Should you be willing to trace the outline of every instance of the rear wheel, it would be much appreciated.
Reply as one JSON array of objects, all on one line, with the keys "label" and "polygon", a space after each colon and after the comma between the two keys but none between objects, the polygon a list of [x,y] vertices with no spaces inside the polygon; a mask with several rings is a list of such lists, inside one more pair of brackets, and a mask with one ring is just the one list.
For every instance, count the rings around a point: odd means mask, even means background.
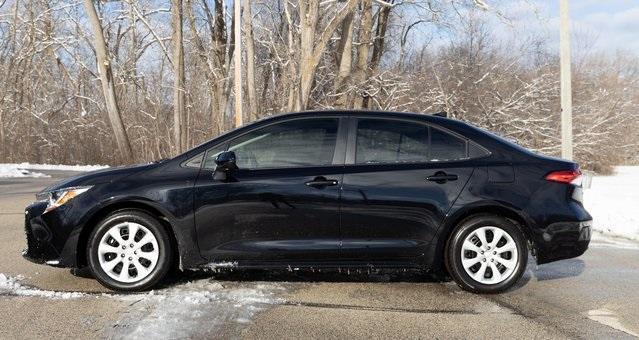
[{"label": "rear wheel", "polygon": [[459,286],[466,290],[477,293],[497,293],[502,292],[513,286],[522,276],[527,263],[528,251],[525,237],[519,227],[507,219],[502,217],[489,215],[483,215],[468,219],[461,223],[453,233],[446,247],[446,265],[450,274]]},{"label": "rear wheel", "polygon": [[110,289],[125,291],[139,291],[149,289],[159,282],[167,273],[171,267],[172,252],[169,237],[164,227],[152,216],[144,212],[136,210],[122,210],[109,215],[94,229],[89,238],[87,253],[89,265],[94,275],[99,282]]}]

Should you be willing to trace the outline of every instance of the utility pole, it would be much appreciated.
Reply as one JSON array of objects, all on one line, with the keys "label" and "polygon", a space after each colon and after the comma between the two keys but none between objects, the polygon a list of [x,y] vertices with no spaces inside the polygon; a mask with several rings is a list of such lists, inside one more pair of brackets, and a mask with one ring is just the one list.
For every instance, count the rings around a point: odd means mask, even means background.
[{"label": "utility pole", "polygon": [[[243,126],[242,105],[242,92],[241,69],[241,5],[240,3],[242,0],[234,0],[234,38],[235,42],[234,49],[234,86],[235,96],[234,100],[235,122],[235,127]],[[248,1],[250,0],[243,0]]]},{"label": "utility pole", "polygon": [[561,94],[561,155],[563,159],[572,160],[573,156],[572,117],[572,101],[571,78],[571,54],[569,11],[568,0],[560,0],[560,72]]}]

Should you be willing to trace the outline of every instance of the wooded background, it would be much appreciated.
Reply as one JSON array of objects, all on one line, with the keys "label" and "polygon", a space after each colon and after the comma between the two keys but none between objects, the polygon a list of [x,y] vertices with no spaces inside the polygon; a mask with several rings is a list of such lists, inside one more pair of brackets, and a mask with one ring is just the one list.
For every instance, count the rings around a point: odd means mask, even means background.
[{"label": "wooded background", "polygon": [[[0,0],[0,162],[23,162],[81,164],[121,164],[169,157],[233,128],[233,108],[233,0],[146,0],[138,1]],[[242,2],[242,40],[243,103],[245,122],[293,110],[349,108],[421,112],[447,111],[450,116],[479,125],[543,154],[560,155],[559,56],[547,37],[527,35],[505,40],[487,20],[497,20],[509,26],[509,13],[502,11],[500,1],[460,0],[255,0]],[[637,163],[639,151],[639,58],[635,54],[610,51],[598,54],[583,43],[573,56],[573,81],[575,157],[582,167],[600,172],[609,171],[611,165]]]}]

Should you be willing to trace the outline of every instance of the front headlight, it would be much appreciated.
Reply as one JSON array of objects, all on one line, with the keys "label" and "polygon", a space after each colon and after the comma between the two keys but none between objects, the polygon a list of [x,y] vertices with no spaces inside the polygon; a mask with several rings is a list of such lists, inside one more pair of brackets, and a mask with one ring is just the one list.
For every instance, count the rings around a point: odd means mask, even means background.
[{"label": "front headlight", "polygon": [[65,204],[74,198],[89,190],[92,186],[84,186],[82,187],[73,187],[61,189],[55,191],[38,194],[36,197],[39,201],[47,201],[47,207],[44,212],[48,212],[56,208]]}]

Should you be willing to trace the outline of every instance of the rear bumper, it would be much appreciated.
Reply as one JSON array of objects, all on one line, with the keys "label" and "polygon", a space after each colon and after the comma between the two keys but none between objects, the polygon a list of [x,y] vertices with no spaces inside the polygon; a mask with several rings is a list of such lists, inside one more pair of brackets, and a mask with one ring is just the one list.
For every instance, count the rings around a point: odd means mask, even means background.
[{"label": "rear bumper", "polygon": [[542,235],[543,241],[537,244],[537,263],[541,264],[580,256],[587,250],[591,237],[592,220],[577,222],[559,222],[550,224],[545,230]]}]

